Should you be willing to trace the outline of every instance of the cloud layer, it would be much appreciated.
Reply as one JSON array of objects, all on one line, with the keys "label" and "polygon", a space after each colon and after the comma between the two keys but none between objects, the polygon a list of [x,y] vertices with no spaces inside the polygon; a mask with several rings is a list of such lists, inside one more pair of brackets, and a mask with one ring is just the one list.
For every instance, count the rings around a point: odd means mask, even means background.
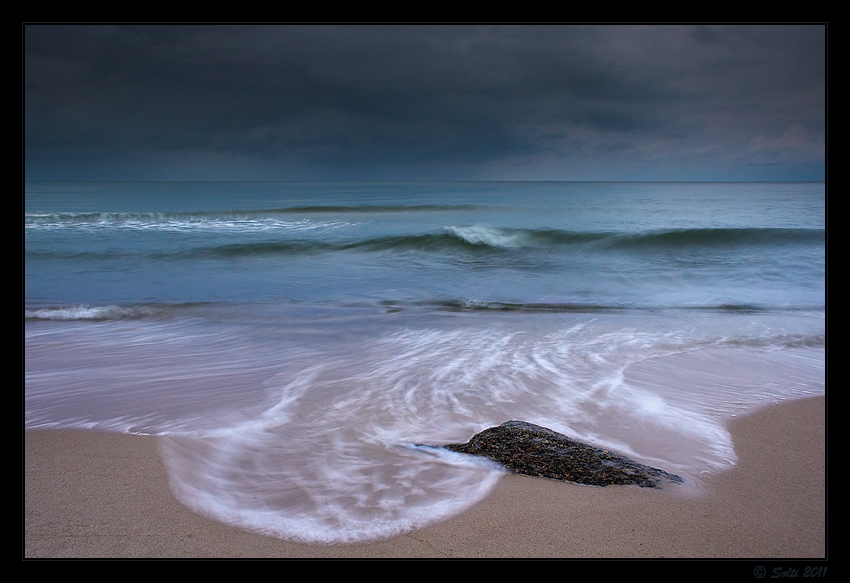
[{"label": "cloud layer", "polygon": [[480,180],[823,180],[825,175],[826,26],[116,26],[25,25],[25,167],[28,180]]}]

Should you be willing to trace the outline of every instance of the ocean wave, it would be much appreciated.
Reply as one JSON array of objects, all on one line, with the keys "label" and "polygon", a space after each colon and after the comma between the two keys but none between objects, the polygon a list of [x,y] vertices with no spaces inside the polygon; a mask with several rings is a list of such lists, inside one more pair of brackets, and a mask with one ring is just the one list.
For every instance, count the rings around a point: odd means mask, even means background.
[{"label": "ocean wave", "polygon": [[[544,312],[567,313],[586,313],[620,311],[630,308],[623,306],[580,303],[543,303],[490,301],[455,299],[448,300],[439,300],[415,302],[413,306],[443,311],[458,312],[518,312],[527,313]],[[404,308],[405,304],[401,302],[387,301],[381,303],[389,309],[397,311]]]},{"label": "ocean wave", "polygon": [[713,247],[718,246],[751,245],[820,244],[825,243],[825,229],[764,228],[697,228],[695,229],[677,229],[646,232],[634,234],[614,235],[610,237],[614,245],[621,247],[638,247],[651,246],[676,248],[680,247],[701,246]]},{"label": "ocean wave", "polygon": [[267,212],[292,213],[397,213],[420,212],[467,211],[478,210],[483,208],[477,205],[463,204],[453,205],[427,204],[415,205],[380,205],[370,204],[368,205],[330,205],[296,206],[266,211]]},{"label": "ocean wave", "polygon": [[272,211],[253,211],[242,213],[238,212],[226,213],[35,213],[28,213],[25,218],[25,228],[30,231],[73,230],[85,232],[116,231],[192,232],[245,233],[277,231],[290,232],[299,232],[321,230],[332,230],[352,226],[351,222],[340,220],[320,220],[304,218],[285,218]]},{"label": "ocean wave", "polygon": [[[455,298],[450,300],[437,298],[426,300],[379,300],[373,303],[342,304],[334,306],[324,305],[323,310],[333,309],[340,310],[340,314],[346,311],[375,310],[387,313],[407,311],[463,313],[569,314],[640,313],[653,312],[657,313],[698,312],[725,314],[807,314],[823,312],[823,308],[776,306],[741,304],[707,304],[699,306],[656,305],[651,307],[610,303],[564,302],[517,302]],[[220,314],[230,309],[240,309],[236,306],[227,307],[214,302],[184,302],[173,304],[138,304],[130,306],[109,305],[105,306],[78,305],[72,306],[31,308],[24,309],[25,320],[79,321],[84,320],[100,321],[109,320],[184,317],[189,313]],[[791,344],[821,345],[825,340],[821,335],[816,338],[794,339]],[[305,318],[314,318],[308,306],[304,306]]]},{"label": "ocean wave", "polygon": [[187,257],[216,258],[237,257],[261,255],[292,255],[357,251],[362,252],[372,252],[411,251],[426,253],[452,251],[480,252],[515,248],[519,246],[511,241],[520,241],[522,234],[515,235],[494,233],[488,237],[482,236],[480,241],[466,232],[457,233],[451,227],[441,232],[420,233],[403,235],[390,235],[343,241],[335,241],[324,239],[290,239],[232,243],[202,247],[180,251],[174,253]]},{"label": "ocean wave", "polygon": [[[498,252],[525,250],[542,250],[573,247],[590,252],[603,252],[607,250],[634,251],[704,247],[808,245],[821,245],[825,243],[825,229],[747,228],[740,229],[714,228],[659,230],[628,233],[601,231],[576,231],[548,228],[509,228],[482,224],[445,226],[442,230],[344,240],[339,240],[337,232],[357,224],[346,220],[320,220],[313,218],[285,218],[280,215],[289,211],[270,210],[247,213],[73,213],[26,214],[26,230],[51,230],[74,229],[85,232],[104,230],[158,231],[192,233],[212,232],[241,234],[256,233],[269,233],[278,238],[201,247],[179,253],[206,257],[247,255],[290,254],[347,251],[410,251],[433,252],[456,250],[479,253],[487,251]],[[302,212],[314,212],[314,207],[296,207]],[[325,232],[334,232],[334,239],[323,238]],[[315,207],[327,210],[349,207]],[[309,238],[295,238],[302,234],[309,234]],[[379,207],[388,210],[396,207]]]},{"label": "ocean wave", "polygon": [[547,229],[511,229],[477,225],[468,227],[446,226],[442,231],[373,237],[341,241],[319,238],[292,238],[223,244],[173,252],[186,257],[219,258],[264,255],[292,255],[343,252],[377,252],[466,253],[481,256],[490,253],[498,254],[566,249],[572,248],[579,252],[633,251],[679,249],[697,246],[712,247],[767,245],[816,245],[824,243],[824,234],[822,230],[748,229],[739,231],[726,229],[673,231],[660,233],[628,234],[604,233],[580,233]]},{"label": "ocean wave", "polygon": [[407,309],[417,309],[452,312],[512,312],[529,314],[534,313],[573,313],[578,314],[636,312],[698,312],[735,314],[808,313],[823,311],[823,307],[818,308],[806,307],[756,305],[750,304],[707,303],[702,305],[655,305],[651,307],[646,305],[609,304],[581,302],[517,302],[463,299],[436,299],[406,302],[397,300],[384,300],[377,303],[389,312],[398,312]]},{"label": "ocean wave", "polygon": [[26,320],[64,320],[68,321],[85,320],[111,320],[144,318],[154,316],[160,313],[160,309],[150,306],[142,306],[124,307],[111,305],[105,306],[78,305],[63,307],[49,307],[34,309],[25,309],[24,314]]},{"label": "ocean wave", "polygon": [[711,247],[800,244],[821,244],[825,242],[825,229],[753,228],[708,228],[657,230],[629,233],[621,233],[605,231],[574,231],[545,228],[534,229],[493,227],[489,225],[477,224],[463,227],[454,226],[446,227],[446,231],[464,242],[474,246],[503,248],[573,246],[584,246],[595,248],[641,249],[646,247],[667,248],[680,248],[698,246]]},{"label": "ocean wave", "polygon": [[465,242],[477,246],[485,246],[497,248],[510,248],[526,246],[532,243],[531,237],[535,231],[519,229],[503,229],[480,224],[467,227],[446,227],[446,231]]},{"label": "ocean wave", "polygon": [[219,211],[153,212],[51,212],[45,213],[29,212],[25,213],[25,229],[30,230],[80,230],[84,231],[117,230],[193,231],[222,231],[245,232],[277,230],[306,230],[336,228],[350,226],[352,222],[342,219],[318,219],[314,217],[297,217],[296,215],[411,213],[455,211],[470,211],[480,208],[474,205],[348,205],[324,206],[316,205],[261,209],[246,211],[235,210]]}]

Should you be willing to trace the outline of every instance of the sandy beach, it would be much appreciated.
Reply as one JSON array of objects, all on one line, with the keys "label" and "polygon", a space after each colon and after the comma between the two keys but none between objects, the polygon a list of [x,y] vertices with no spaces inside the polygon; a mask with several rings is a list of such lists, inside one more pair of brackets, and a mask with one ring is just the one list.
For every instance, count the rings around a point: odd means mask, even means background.
[{"label": "sandy beach", "polygon": [[246,532],[195,514],[176,501],[169,489],[167,472],[159,456],[157,438],[81,431],[25,431],[24,558],[649,558],[826,558],[825,398],[819,397],[773,405],[729,423],[740,462],[732,471],[707,477],[699,494],[615,486],[600,488],[507,474],[487,499],[463,514],[424,529],[378,542],[346,545],[307,545]]}]

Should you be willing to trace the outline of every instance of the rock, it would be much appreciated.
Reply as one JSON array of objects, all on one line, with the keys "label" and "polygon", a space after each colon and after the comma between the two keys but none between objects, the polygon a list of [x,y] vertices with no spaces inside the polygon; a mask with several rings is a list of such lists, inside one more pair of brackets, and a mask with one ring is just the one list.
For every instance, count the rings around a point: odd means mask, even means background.
[{"label": "rock", "polygon": [[508,421],[497,427],[489,428],[475,435],[466,444],[449,444],[441,447],[456,452],[487,457],[515,473],[599,486],[635,484],[644,487],[660,487],[663,482],[683,483],[680,477],[639,463],[619,454],[576,441],[566,436],[546,428],[522,421]]}]

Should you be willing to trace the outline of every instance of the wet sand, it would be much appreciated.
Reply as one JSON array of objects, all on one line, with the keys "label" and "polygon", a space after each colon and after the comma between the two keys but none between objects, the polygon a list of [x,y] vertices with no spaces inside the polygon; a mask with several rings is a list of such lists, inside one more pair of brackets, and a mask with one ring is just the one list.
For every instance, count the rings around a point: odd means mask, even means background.
[{"label": "wet sand", "polygon": [[488,498],[465,513],[421,530],[377,542],[346,545],[306,545],[251,533],[199,516],[177,502],[170,492],[166,470],[160,458],[156,438],[82,431],[48,430],[25,431],[24,558],[578,558],[797,558],[822,559],[826,557],[826,465],[825,398],[817,397],[774,405],[729,423],[739,460],[735,469],[708,477],[697,494],[686,488],[680,492],[625,486],[594,487],[507,474]]}]

